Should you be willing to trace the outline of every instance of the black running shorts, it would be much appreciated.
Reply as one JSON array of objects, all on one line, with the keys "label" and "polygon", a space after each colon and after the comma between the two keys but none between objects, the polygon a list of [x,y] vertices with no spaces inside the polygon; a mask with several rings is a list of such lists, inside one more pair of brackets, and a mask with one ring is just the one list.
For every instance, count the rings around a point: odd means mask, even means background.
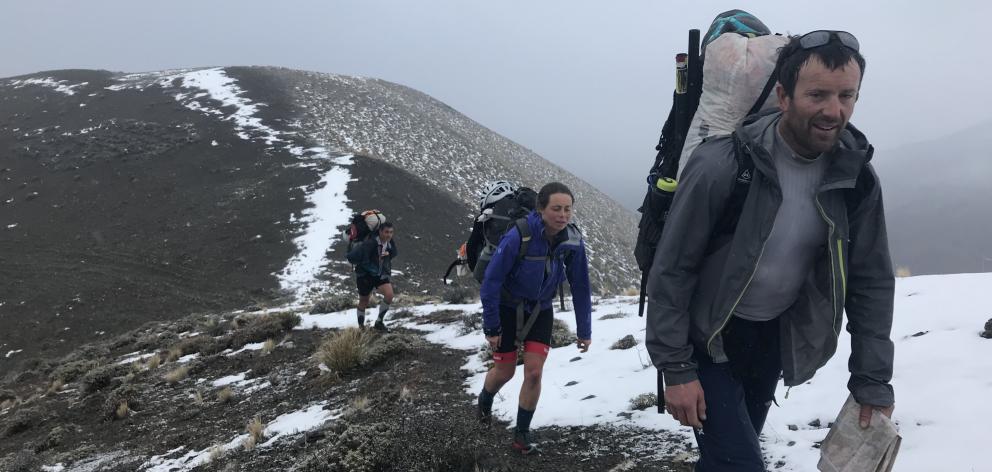
[{"label": "black running shorts", "polygon": [[[500,310],[501,336],[500,344],[495,352],[506,353],[516,351],[515,340],[517,325],[517,308],[500,305]],[[530,330],[524,337],[524,342],[530,341],[542,344],[549,347],[551,343],[553,320],[553,309],[549,308],[541,311],[537,314],[538,318],[534,323]],[[525,323],[531,315],[531,310],[525,310]]]},{"label": "black running shorts", "polygon": [[372,290],[382,285],[390,283],[389,278],[381,279],[375,276],[361,275],[356,277],[356,282],[358,290],[360,296],[367,296],[371,294]]}]

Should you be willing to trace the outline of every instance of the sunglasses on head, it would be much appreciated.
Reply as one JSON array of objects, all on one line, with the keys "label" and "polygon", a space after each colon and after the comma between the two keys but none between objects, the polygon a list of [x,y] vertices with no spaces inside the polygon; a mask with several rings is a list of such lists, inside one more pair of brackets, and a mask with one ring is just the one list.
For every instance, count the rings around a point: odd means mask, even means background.
[{"label": "sunglasses on head", "polygon": [[800,37],[799,43],[802,48],[806,50],[826,45],[830,42],[833,37],[837,38],[841,44],[857,52],[859,51],[859,43],[855,36],[850,33],[845,31],[817,30],[808,33]]}]

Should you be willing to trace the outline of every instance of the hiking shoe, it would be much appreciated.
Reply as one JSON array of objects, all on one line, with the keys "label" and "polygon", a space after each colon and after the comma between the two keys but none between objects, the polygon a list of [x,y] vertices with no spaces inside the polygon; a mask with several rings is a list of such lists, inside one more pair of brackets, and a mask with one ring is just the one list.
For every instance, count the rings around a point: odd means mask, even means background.
[{"label": "hiking shoe", "polygon": [[523,455],[531,455],[541,452],[538,446],[534,441],[529,431],[526,432],[516,431],[514,433],[514,439],[512,444],[512,448]]},{"label": "hiking shoe", "polygon": [[358,316],[357,320],[358,326],[359,328],[364,330],[366,326],[365,323],[365,318],[362,316]]},{"label": "hiking shoe", "polygon": [[384,333],[388,333],[389,331],[388,329],[382,320],[377,320],[374,325],[374,329],[377,331]]}]

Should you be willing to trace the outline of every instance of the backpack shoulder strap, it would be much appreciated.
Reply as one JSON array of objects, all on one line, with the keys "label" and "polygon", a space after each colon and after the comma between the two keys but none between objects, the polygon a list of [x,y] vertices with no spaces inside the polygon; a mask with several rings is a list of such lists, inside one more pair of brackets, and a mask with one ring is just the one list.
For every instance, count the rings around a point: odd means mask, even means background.
[{"label": "backpack shoulder strap", "polygon": [[514,265],[516,265],[526,257],[527,252],[532,236],[529,225],[526,218],[518,218],[514,224],[520,235],[520,244],[518,253]]},{"label": "backpack shoulder strap", "polygon": [[734,151],[734,156],[737,166],[735,180],[724,211],[714,228],[714,236],[732,234],[735,230],[754,175],[754,163],[749,151],[735,131],[732,135]]},{"label": "backpack shoulder strap", "polygon": [[753,115],[759,112],[767,100],[778,80],[779,71],[778,67],[775,67],[769,77],[760,95],[748,112],[747,116]]},{"label": "backpack shoulder strap", "polygon": [[735,189],[736,191],[738,187],[750,185],[753,176],[754,164],[750,152],[735,131],[732,135],[734,146],[734,157],[738,165]]}]

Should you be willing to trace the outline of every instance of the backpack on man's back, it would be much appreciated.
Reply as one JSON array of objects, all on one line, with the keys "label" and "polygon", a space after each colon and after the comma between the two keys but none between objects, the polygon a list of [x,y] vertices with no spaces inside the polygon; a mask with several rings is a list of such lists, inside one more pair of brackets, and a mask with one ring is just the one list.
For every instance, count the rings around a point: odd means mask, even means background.
[{"label": "backpack on man's back", "polygon": [[[673,103],[656,148],[658,153],[646,179],[649,187],[639,210],[642,214],[634,254],[642,274],[640,289],[639,315],[643,316],[647,282],[656,251],[677,186],[680,165],[704,139],[730,134],[747,116],[769,108],[771,91],[775,83],[775,66],[778,47],[787,43],[787,38],[770,34],[770,30],[754,16],[741,10],[732,10],[716,16],[705,36],[700,50],[700,30],[689,30],[689,52],[676,55],[676,88],[673,94]],[[732,199],[743,199],[751,179],[753,164],[746,153],[737,152],[738,172]],[[732,202],[731,208],[739,208],[738,202]],[[737,219],[727,218],[731,222],[735,225]],[[705,55],[711,57],[704,62]]]},{"label": "backpack on man's back", "polygon": [[359,261],[353,260],[356,248],[364,242],[374,236],[380,225],[387,221],[385,215],[380,211],[376,209],[353,213],[351,221],[346,231],[346,235],[348,239],[347,259],[353,264],[357,264]]}]

